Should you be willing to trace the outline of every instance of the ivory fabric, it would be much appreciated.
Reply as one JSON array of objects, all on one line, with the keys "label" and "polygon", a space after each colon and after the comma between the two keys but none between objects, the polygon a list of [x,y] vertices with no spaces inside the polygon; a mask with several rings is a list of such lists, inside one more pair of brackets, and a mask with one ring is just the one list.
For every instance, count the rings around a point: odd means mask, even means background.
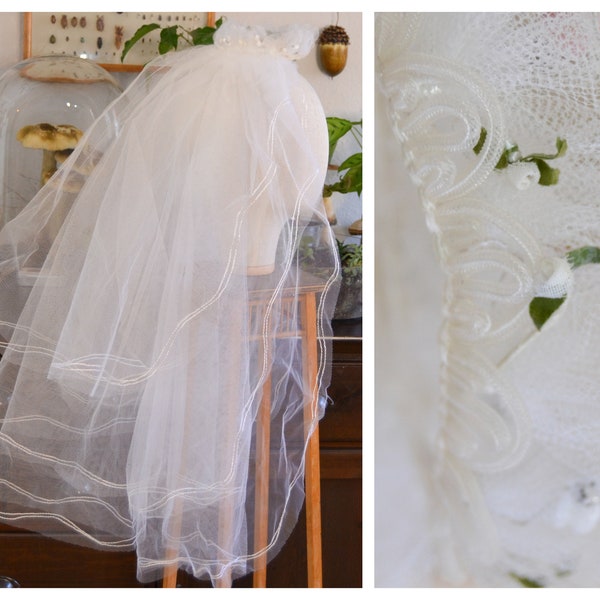
[{"label": "ivory fabric", "polygon": [[[422,427],[423,443],[432,457],[428,462],[413,460],[402,472],[429,500],[417,534],[430,551],[431,565],[418,584],[501,586],[534,585],[576,587],[597,586],[600,507],[597,416],[600,399],[596,346],[600,335],[595,301],[600,283],[598,264],[574,265],[569,253],[600,245],[596,176],[599,159],[595,132],[600,121],[600,42],[597,16],[592,13],[382,13],[376,17],[376,43],[379,90],[385,100],[389,126],[398,139],[396,161],[404,164],[421,199],[424,221],[431,233],[445,281],[439,344],[439,396]],[[565,300],[539,330],[530,315],[530,303],[536,297]],[[520,159],[543,153],[552,167],[561,170],[557,184],[541,185],[537,163]],[[566,139],[567,151],[557,158],[558,139]],[[398,516],[410,530],[410,514]],[[425,437],[433,426],[436,435]],[[399,564],[408,556],[397,555]]]},{"label": "ivory fabric", "polygon": [[[314,407],[305,425],[304,410],[315,394],[326,398],[331,319],[339,269],[334,240],[320,201],[327,164],[327,129],[322,107],[312,87],[299,75],[294,61],[308,54],[317,32],[301,25],[269,31],[228,21],[216,32],[214,45],[179,51],[156,58],[90,128],[68,161],[25,209],[0,232],[0,329],[6,345],[0,368],[0,521],[52,535],[75,532],[74,542],[102,549],[138,551],[138,577],[143,583],[161,577],[164,567],[173,565],[214,581],[251,572],[256,555],[275,556],[294,526],[302,504],[305,443],[325,407]],[[297,251],[307,222],[323,223],[319,270],[311,275],[320,282],[317,311],[320,345],[317,388],[310,386],[303,372],[303,346],[297,331],[300,320],[299,297],[306,274]],[[267,544],[254,547],[255,422],[263,385],[272,374],[269,531]]]}]

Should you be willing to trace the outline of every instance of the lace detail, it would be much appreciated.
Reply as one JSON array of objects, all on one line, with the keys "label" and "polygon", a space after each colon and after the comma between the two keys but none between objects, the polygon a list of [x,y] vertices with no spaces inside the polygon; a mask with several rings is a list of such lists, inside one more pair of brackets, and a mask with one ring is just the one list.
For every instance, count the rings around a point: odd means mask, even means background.
[{"label": "lace detail", "polygon": [[[449,198],[465,194],[482,183],[492,170],[504,148],[505,139],[499,107],[482,82],[477,81],[458,67],[439,59],[411,54],[390,61],[382,67],[380,75],[383,91],[390,101],[390,116],[398,137],[403,144],[406,163],[417,185],[423,189],[424,196],[431,200]],[[473,154],[465,159],[466,152],[476,146],[483,126],[490,132],[478,157]]]},{"label": "lace detail", "polygon": [[275,55],[279,55],[292,60],[297,60],[306,56],[311,50],[318,36],[317,29],[309,26],[297,25],[291,25],[274,30],[268,30],[264,27],[254,26],[246,26],[229,21],[225,21],[214,35],[214,43],[218,48],[233,50],[238,49],[245,53],[252,52],[265,52]]},{"label": "lace detail", "polygon": [[[589,356],[594,339],[600,334],[599,320],[590,315],[591,292],[600,288],[600,278],[593,265],[574,271],[565,257],[570,249],[599,244],[595,174],[600,164],[589,125],[600,117],[596,76],[600,61],[596,19],[592,15],[516,14],[479,14],[379,15],[377,25],[380,88],[388,100],[389,118],[401,145],[403,159],[421,195],[427,224],[435,237],[439,258],[447,277],[441,338],[442,369],[437,462],[433,470],[434,484],[444,501],[433,535],[439,536],[442,575],[452,581],[510,582],[509,574],[527,566],[529,575],[556,584],[567,563],[571,577],[561,585],[599,582],[594,570],[586,570],[583,550],[600,519],[594,494],[576,492],[599,486],[597,427],[597,371]],[[540,171],[534,163],[519,162],[497,169],[504,151],[518,143],[525,153],[551,148],[558,136],[567,138],[570,150],[560,161],[559,185],[540,186]],[[529,316],[529,304],[536,296],[567,300],[539,332]],[[573,536],[564,546],[565,529]]]}]

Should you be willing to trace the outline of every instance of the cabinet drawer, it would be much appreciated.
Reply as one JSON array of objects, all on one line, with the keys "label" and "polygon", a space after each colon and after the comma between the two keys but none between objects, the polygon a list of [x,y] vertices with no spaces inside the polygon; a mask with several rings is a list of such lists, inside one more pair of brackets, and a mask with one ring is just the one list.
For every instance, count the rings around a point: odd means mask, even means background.
[{"label": "cabinet drawer", "polygon": [[352,361],[336,361],[332,368],[332,381],[328,391],[330,401],[327,406],[324,418],[320,421],[320,438],[322,444],[332,445],[360,446],[362,438],[362,365]]},{"label": "cabinet drawer", "polygon": [[23,588],[50,587],[143,587],[136,579],[136,557],[134,552],[104,552],[62,542],[36,534],[24,533],[2,533],[0,540],[0,575],[14,578]]}]

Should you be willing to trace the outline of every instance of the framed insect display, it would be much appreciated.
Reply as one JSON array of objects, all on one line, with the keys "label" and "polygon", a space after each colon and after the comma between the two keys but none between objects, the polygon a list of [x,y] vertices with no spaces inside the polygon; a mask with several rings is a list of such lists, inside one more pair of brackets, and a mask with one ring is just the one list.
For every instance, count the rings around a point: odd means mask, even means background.
[{"label": "framed insect display", "polygon": [[[185,33],[206,26],[215,26],[215,13],[207,12],[203,13],[179,12],[170,13],[160,12],[134,12],[94,13],[56,11],[54,12],[23,12],[24,31],[23,40],[23,58],[52,55],[75,56],[93,60],[108,70],[117,71],[140,71],[144,65],[158,54],[161,29],[176,26]],[[132,38],[139,28],[154,23],[160,26],[147,34],[129,50],[124,63],[120,61],[125,42]]]}]

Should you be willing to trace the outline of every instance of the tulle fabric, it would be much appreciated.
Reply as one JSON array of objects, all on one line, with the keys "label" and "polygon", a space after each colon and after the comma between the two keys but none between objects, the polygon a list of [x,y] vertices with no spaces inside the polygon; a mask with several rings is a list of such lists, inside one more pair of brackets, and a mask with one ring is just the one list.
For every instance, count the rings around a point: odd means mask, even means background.
[{"label": "tulle fabric", "polygon": [[[425,217],[446,277],[441,337],[441,388],[435,419],[438,431],[431,449],[434,460],[425,476],[434,490],[428,535],[438,554],[433,584],[513,586],[525,581],[548,586],[597,586],[600,510],[597,428],[598,364],[595,348],[600,337],[599,323],[594,306],[600,286],[600,272],[594,263],[573,270],[566,258],[569,251],[588,246],[599,247],[596,173],[600,164],[594,127],[600,117],[598,69],[600,65],[597,15],[590,13],[431,13],[378,15],[376,35],[380,89],[387,100],[388,118],[401,144],[398,159],[404,162],[422,199]],[[557,137],[567,139],[567,154],[550,163],[561,170],[558,185],[538,185],[539,171],[530,163],[514,163],[503,169],[495,168],[506,149],[517,143],[523,156],[535,153],[554,154]],[[538,331],[528,311],[533,297],[565,298],[565,302]],[[478,153],[474,151],[485,129],[486,136]]]},{"label": "tulle fabric", "polygon": [[[325,396],[328,376],[330,321],[338,271],[334,242],[319,201],[327,162],[327,133],[320,101],[290,58],[300,58],[311,48],[316,33],[300,26],[272,32],[227,22],[216,32],[215,45],[171,53],[153,61],[93,125],[69,160],[16,219],[0,232],[0,332],[7,344],[0,366],[0,520],[53,535],[75,531],[69,539],[94,548],[138,551],[138,578],[144,582],[161,577],[164,566],[176,564],[199,578],[217,579],[240,576],[252,570],[254,556],[275,556],[295,524],[303,502],[304,446],[321,413],[311,399]],[[267,375],[272,374],[269,516],[268,544],[254,547],[255,421]],[[316,388],[307,378],[303,361],[301,294],[307,280],[319,290],[317,308],[320,349]],[[307,220],[325,224],[318,273],[303,272],[296,251]]]}]

